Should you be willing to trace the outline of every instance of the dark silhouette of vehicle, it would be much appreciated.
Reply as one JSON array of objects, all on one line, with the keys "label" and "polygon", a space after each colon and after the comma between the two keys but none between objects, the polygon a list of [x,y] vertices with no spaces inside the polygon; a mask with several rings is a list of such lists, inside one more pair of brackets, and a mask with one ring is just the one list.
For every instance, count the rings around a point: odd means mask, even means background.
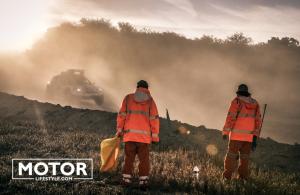
[{"label": "dark silhouette of vehicle", "polygon": [[84,74],[83,70],[74,69],[70,69],[59,74],[53,77],[48,83],[46,89],[46,95],[49,100],[59,104],[68,105],[92,109],[96,109],[101,108],[104,101],[104,95],[103,90],[99,88],[89,81]]}]

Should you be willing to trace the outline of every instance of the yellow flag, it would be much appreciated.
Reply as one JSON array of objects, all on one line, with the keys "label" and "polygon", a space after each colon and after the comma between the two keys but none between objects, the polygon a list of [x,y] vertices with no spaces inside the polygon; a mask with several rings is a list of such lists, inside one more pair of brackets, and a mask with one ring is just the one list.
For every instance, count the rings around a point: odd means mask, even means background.
[{"label": "yellow flag", "polygon": [[117,166],[117,159],[119,154],[120,148],[120,138],[118,137],[113,137],[115,138],[111,138],[103,140],[100,145],[100,149],[101,165],[100,171],[103,172],[107,172],[115,170]]}]

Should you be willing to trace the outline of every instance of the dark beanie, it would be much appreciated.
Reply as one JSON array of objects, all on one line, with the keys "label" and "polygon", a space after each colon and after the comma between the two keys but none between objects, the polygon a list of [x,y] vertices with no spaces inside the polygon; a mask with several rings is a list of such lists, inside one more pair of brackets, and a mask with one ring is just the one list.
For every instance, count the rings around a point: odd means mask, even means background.
[{"label": "dark beanie", "polygon": [[236,93],[238,94],[236,95],[245,96],[247,97],[251,95],[248,90],[248,86],[246,84],[242,84],[238,86],[238,89]]},{"label": "dark beanie", "polygon": [[137,84],[137,88],[141,87],[144,88],[148,89],[148,83],[144,80],[140,80]]}]

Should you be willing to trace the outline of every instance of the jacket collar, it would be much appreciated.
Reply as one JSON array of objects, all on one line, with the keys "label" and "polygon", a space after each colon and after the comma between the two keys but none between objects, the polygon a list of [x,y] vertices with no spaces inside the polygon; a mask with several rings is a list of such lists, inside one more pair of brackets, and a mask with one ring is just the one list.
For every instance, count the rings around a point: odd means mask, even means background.
[{"label": "jacket collar", "polygon": [[250,104],[253,104],[257,102],[252,98],[250,96],[248,97],[243,96],[239,96],[236,98],[240,99],[240,100]]},{"label": "jacket collar", "polygon": [[148,89],[139,87],[140,88],[137,88],[134,94],[134,100],[137,102],[145,102],[149,100],[150,99],[151,99],[150,91]]}]

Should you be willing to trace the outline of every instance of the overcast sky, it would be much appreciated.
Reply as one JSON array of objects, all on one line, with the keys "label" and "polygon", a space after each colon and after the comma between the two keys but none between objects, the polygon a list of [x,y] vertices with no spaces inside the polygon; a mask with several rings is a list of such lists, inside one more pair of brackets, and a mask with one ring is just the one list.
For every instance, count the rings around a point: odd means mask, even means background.
[{"label": "overcast sky", "polygon": [[131,23],[138,28],[148,28],[158,31],[173,31],[191,38],[200,37],[205,34],[215,36],[219,38],[224,38],[236,32],[243,32],[248,36],[252,37],[255,42],[267,41],[272,36],[291,36],[300,39],[300,1],[296,0],[253,0],[249,1],[233,0],[123,0],[121,1],[113,0],[28,0],[24,1],[12,0],[0,0],[0,21],[1,25],[0,38],[0,50],[23,50],[30,47],[32,43],[44,33],[48,27],[56,25],[64,21],[69,21],[78,22],[82,17],[93,18],[103,18],[110,19],[113,24],[123,21]]}]

